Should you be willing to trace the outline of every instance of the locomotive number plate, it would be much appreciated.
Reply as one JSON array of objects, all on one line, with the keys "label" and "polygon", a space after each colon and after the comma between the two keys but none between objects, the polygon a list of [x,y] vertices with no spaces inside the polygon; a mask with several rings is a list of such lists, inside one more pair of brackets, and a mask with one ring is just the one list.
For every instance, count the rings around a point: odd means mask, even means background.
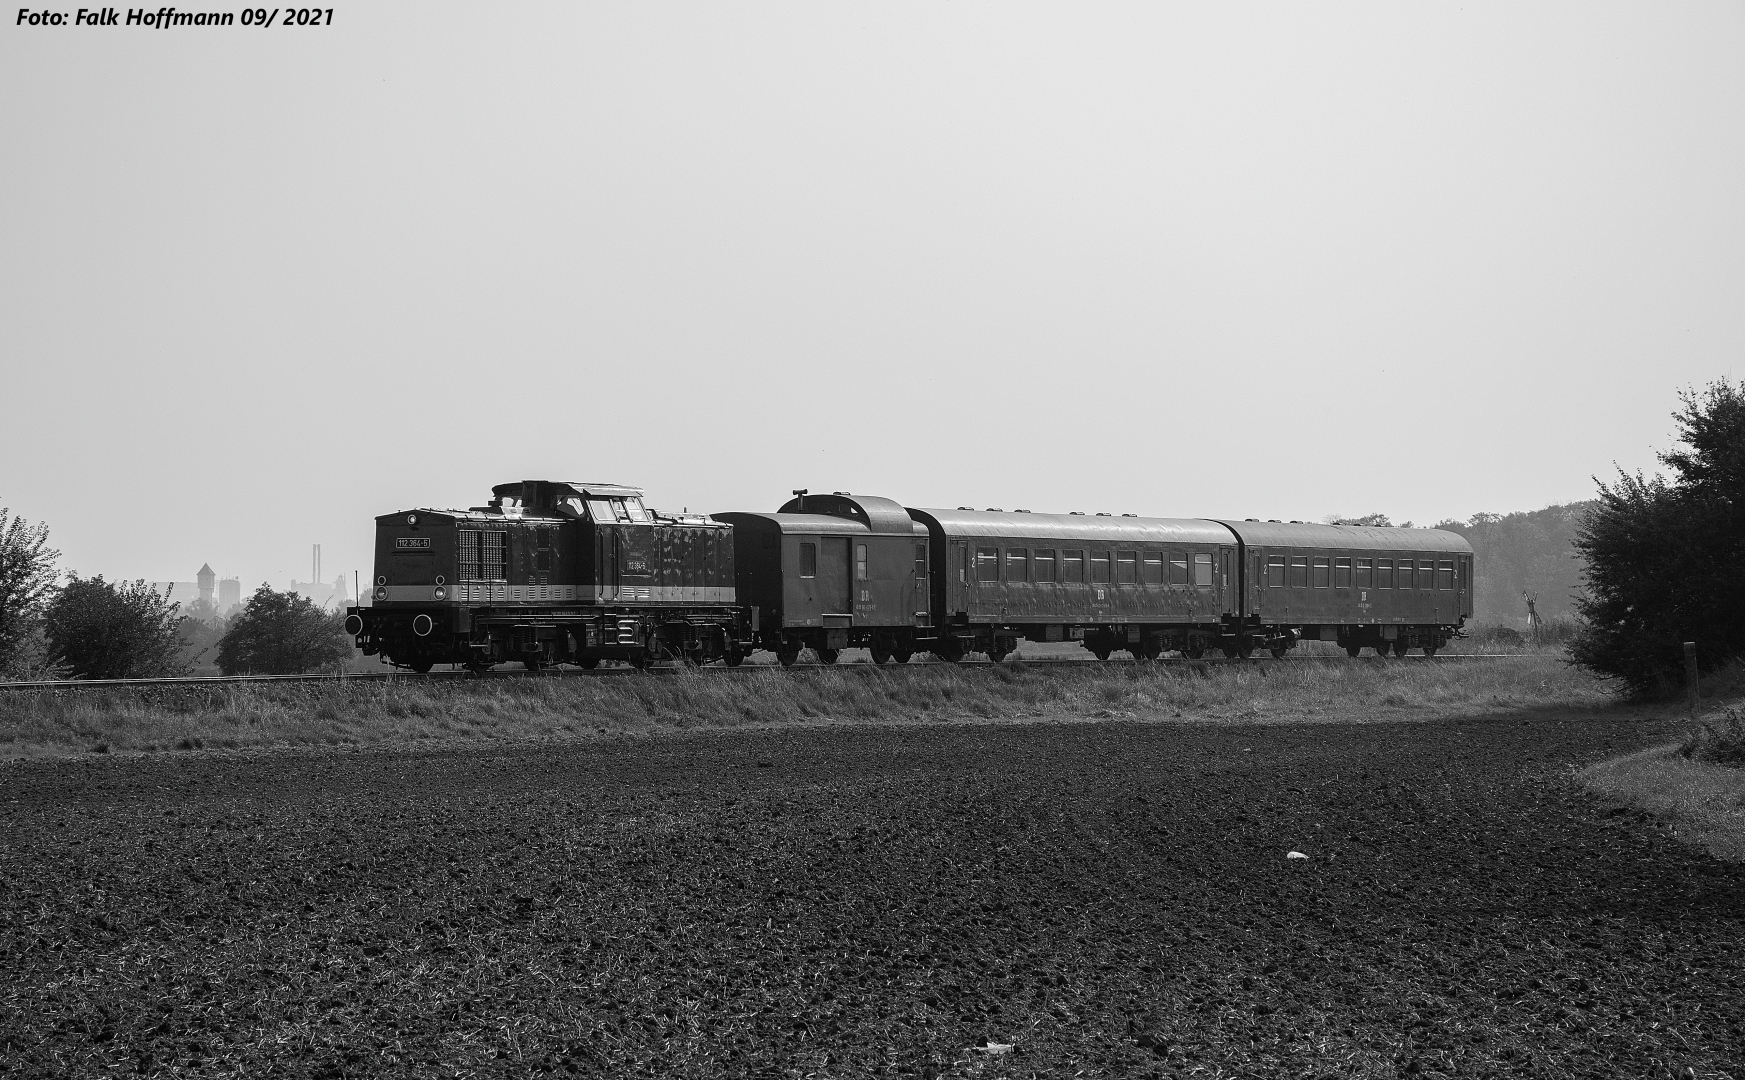
[{"label": "locomotive number plate", "polygon": [[400,552],[430,552],[432,545],[432,537],[401,537],[395,539],[395,551]]}]

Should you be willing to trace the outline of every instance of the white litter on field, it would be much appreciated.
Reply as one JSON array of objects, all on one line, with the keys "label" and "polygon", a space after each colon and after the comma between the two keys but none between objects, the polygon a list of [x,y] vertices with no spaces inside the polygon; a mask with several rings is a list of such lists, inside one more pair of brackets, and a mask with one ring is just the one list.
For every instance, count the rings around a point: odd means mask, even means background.
[{"label": "white litter on field", "polygon": [[994,1056],[1004,1055],[1012,1051],[1014,1044],[998,1043],[989,1041],[986,1045],[967,1048],[972,1051],[985,1053]]},{"label": "white litter on field", "polygon": [[1287,852],[1285,857],[1289,860],[1308,859],[1308,855],[1299,851],[1292,850]]}]

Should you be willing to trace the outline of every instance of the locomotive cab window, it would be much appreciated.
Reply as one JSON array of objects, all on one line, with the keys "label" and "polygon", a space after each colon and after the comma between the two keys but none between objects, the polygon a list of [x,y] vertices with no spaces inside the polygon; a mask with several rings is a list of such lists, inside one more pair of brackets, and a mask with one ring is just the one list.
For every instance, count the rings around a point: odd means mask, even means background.
[{"label": "locomotive cab window", "polygon": [[1007,581],[1011,583],[1022,583],[1028,581],[1026,549],[1007,549]]},{"label": "locomotive cab window", "polygon": [[1085,579],[1085,567],[1084,552],[1080,550],[1067,550],[1062,552],[1061,581],[1069,583],[1083,583]]},{"label": "locomotive cab window", "polygon": [[1145,552],[1142,557],[1141,576],[1142,583],[1148,585],[1159,585],[1164,583],[1164,555],[1160,552]]},{"label": "locomotive cab window", "polygon": [[1105,551],[1096,551],[1091,553],[1090,560],[1090,579],[1092,583],[1106,584],[1110,582],[1111,573],[1109,552]]},{"label": "locomotive cab window", "polygon": [[1117,553],[1116,564],[1116,584],[1136,584],[1138,580],[1138,556],[1136,552],[1125,551]]},{"label": "locomotive cab window", "polygon": [[817,560],[817,547],[815,543],[800,543],[799,548],[799,576],[803,578],[816,578]]},{"label": "locomotive cab window", "polygon": [[1213,558],[1210,553],[1194,553],[1194,585],[1201,587],[1211,587],[1214,583],[1214,568]]},{"label": "locomotive cab window", "polygon": [[997,582],[999,578],[1000,553],[998,548],[977,548],[976,552],[977,574],[977,580],[983,582]]},{"label": "locomotive cab window", "polygon": [[1034,581],[1038,583],[1054,583],[1057,579],[1057,565],[1056,554],[1053,549],[1039,549],[1034,552],[1032,560],[1033,564],[1032,572]]}]

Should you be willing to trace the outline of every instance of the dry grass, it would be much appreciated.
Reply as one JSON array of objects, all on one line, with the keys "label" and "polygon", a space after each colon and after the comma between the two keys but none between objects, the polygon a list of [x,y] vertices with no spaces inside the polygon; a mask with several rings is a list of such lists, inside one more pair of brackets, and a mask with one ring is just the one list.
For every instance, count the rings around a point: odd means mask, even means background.
[{"label": "dry grass", "polygon": [[1341,722],[1437,718],[1553,704],[1601,706],[1611,700],[1596,681],[1549,654],[1486,662],[1434,663],[1361,661],[1241,666],[1196,663],[1053,667],[1010,663],[1001,667],[928,664],[893,670],[858,664],[811,670],[698,671],[541,679],[283,684],[70,692],[0,693],[0,757],[317,745],[430,745],[456,742],[588,738],[604,734],[825,723],[939,723],[960,720],[1110,719],[1169,722]]},{"label": "dry grass", "polygon": [[1745,862],[1745,770],[1694,760],[1682,754],[1678,745],[1666,745],[1591,766],[1579,775],[1586,787],[1607,799],[1667,823],[1676,835],[1711,852],[1716,858]]}]

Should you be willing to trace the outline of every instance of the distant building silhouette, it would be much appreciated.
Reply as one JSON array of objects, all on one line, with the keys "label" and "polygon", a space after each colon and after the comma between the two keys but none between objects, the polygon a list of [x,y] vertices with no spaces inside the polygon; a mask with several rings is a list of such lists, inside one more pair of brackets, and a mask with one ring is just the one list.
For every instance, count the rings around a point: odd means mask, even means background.
[{"label": "distant building silhouette", "polygon": [[214,583],[217,576],[208,563],[205,563],[196,574],[196,580],[199,596],[199,600],[208,605],[214,603]]},{"label": "distant building silhouette", "polygon": [[220,614],[228,618],[234,611],[242,606],[240,578],[225,578],[218,581],[218,607]]}]

